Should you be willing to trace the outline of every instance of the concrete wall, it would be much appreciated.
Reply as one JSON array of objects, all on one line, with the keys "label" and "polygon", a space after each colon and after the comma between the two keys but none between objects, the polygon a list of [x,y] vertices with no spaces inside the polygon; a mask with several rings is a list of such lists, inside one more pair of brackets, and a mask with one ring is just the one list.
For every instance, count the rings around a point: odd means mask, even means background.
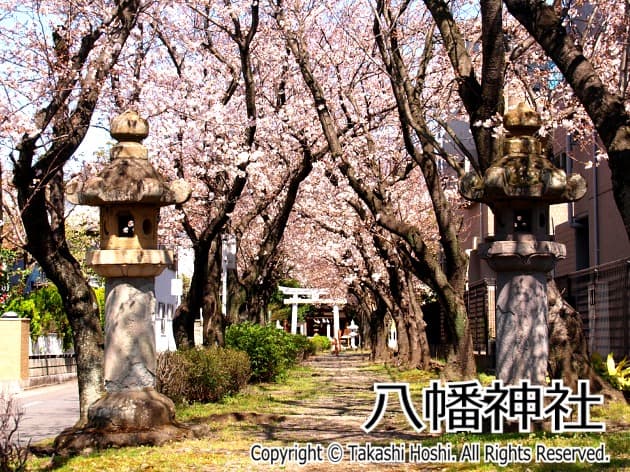
[{"label": "concrete wall", "polygon": [[[564,152],[573,158],[566,160],[566,171],[583,175],[588,187],[586,196],[575,203],[566,205],[566,218],[560,225],[556,226],[555,239],[567,246],[567,259],[558,264],[555,275],[564,275],[586,267],[594,267],[630,256],[630,246],[612,191],[611,173],[607,161],[602,161],[597,165],[590,165],[594,162],[595,147],[591,145],[581,147],[564,136],[562,130],[558,130],[555,142],[557,154]],[[580,244],[578,237],[579,232],[586,234],[585,243]]]},{"label": "concrete wall", "polygon": [[54,384],[64,382],[77,377],[76,362],[75,354],[61,354],[57,355],[53,354],[51,355],[32,355],[29,359],[29,374],[28,387]]},{"label": "concrete wall", "polygon": [[29,319],[19,318],[0,318],[0,383],[5,384],[10,384],[12,383],[18,387],[25,385],[28,381],[29,373]]}]

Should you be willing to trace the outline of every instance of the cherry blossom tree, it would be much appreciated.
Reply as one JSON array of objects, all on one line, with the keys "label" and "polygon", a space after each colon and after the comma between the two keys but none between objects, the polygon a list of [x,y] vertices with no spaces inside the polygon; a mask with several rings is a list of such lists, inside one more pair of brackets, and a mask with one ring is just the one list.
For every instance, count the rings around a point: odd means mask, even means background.
[{"label": "cherry blossom tree", "polygon": [[[176,54],[174,38],[167,38],[166,32],[160,31],[160,36],[176,68],[178,79],[184,83],[183,102],[175,102],[174,112],[180,114],[183,124],[177,137],[178,154],[174,156],[180,176],[197,181],[200,196],[183,209],[183,228],[194,245],[195,262],[190,290],[184,303],[178,308],[174,323],[177,346],[193,345],[193,321],[200,310],[205,311],[203,331],[212,333],[212,341],[222,342],[222,334],[226,320],[222,319],[217,300],[221,250],[220,235],[228,229],[231,215],[247,183],[247,170],[256,152],[257,117],[256,86],[254,78],[251,48],[258,29],[259,11],[257,3],[253,3],[250,8],[239,11],[228,2],[224,9],[193,9],[189,12],[193,21],[192,27],[194,43],[185,38],[180,58]],[[233,130],[229,112],[242,117],[245,126]],[[240,77],[244,84],[243,94],[234,98]],[[218,81],[212,72],[220,72],[225,79]],[[208,98],[195,94],[200,90],[207,92]],[[224,82],[222,92],[216,82]],[[225,49],[238,52],[230,55]],[[190,150],[201,151],[189,155]],[[186,57],[191,51],[193,59]],[[238,61],[235,65],[233,57],[237,57]],[[193,167],[189,165],[192,157]]]},{"label": "cherry blossom tree", "polygon": [[[408,264],[419,278],[433,288],[448,314],[448,323],[452,337],[447,368],[451,377],[470,376],[475,371],[474,360],[463,295],[465,278],[466,258],[457,238],[457,229],[460,221],[447,196],[447,189],[438,170],[438,157],[443,154],[427,118],[427,108],[417,92],[422,90],[432,52],[431,41],[424,47],[418,46],[408,49],[414,57],[427,58],[414,69],[412,78],[400,53],[398,25],[387,18],[381,4],[376,5],[378,18],[374,18],[371,10],[354,5],[354,9],[341,11],[336,5],[321,6],[328,15],[304,15],[297,4],[276,1],[274,14],[310,92],[332,159],[362,201],[373,215],[377,224],[404,240]],[[392,198],[391,184],[404,180],[412,169],[418,169],[431,199],[433,215],[436,223],[433,227],[440,236],[439,251],[429,245],[430,238],[414,221],[402,216]],[[371,108],[378,106],[365,90],[374,90],[377,84],[380,97],[387,96],[389,109],[396,110],[394,126],[397,131],[386,140],[381,132],[370,132],[371,128],[378,129]],[[329,45],[344,42],[354,42],[359,46],[348,50],[348,54],[362,52],[360,63],[376,64],[369,72],[378,77],[369,89],[366,82],[344,82],[345,78],[359,75],[349,56],[339,60],[339,49]],[[389,162],[378,179],[365,173],[370,157],[375,163],[384,161]],[[341,139],[338,130],[350,122],[360,131],[354,141]],[[426,17],[415,15],[406,25],[414,31],[426,30]],[[375,63],[371,46],[376,41],[382,62]],[[364,21],[352,31],[341,19],[352,17],[354,24]],[[330,75],[340,80],[332,83],[326,80]],[[392,18],[400,18],[405,11],[402,7],[399,15],[392,14]],[[338,72],[326,75],[321,71],[326,69]],[[393,94],[383,87],[390,83]],[[331,18],[335,18],[335,29],[331,27]],[[326,22],[326,29],[317,21]],[[388,28],[387,38],[382,31]],[[319,42],[324,47],[312,46]]]},{"label": "cherry blossom tree", "polygon": [[[350,298],[346,311],[358,314],[359,325],[364,328],[364,334],[370,341],[373,360],[391,361],[391,353],[386,344],[388,319],[396,323],[399,339],[398,362],[407,366],[427,368],[430,358],[418,293],[419,285],[397,251],[396,242],[400,242],[398,237],[382,230],[372,216],[340,174],[335,175],[322,163],[313,174],[312,182],[307,182],[303,188],[303,199],[297,205],[293,228],[289,230],[290,237],[283,247],[290,245],[297,249],[286,251],[300,254],[300,260],[295,262],[297,273],[309,275],[305,285],[317,287],[330,287],[333,280],[337,281],[333,288],[338,289],[332,296]],[[312,247],[307,255],[300,248]],[[313,205],[313,201],[319,201],[322,205]]]},{"label": "cherry blossom tree", "polygon": [[[265,302],[282,267],[277,249],[293,206],[313,165],[322,161],[328,172],[337,172],[337,165],[329,159],[329,144],[322,138],[308,92],[290,55],[283,37],[270,16],[261,14],[258,4],[233,2],[222,5],[194,6],[172,3],[136,29],[136,52],[125,57],[126,62],[114,70],[112,102],[119,106],[131,100],[151,117],[152,133],[146,144],[160,151],[156,157],[164,173],[174,172],[192,182],[196,189],[192,200],[181,209],[183,217],[168,224],[169,215],[162,219],[163,226],[174,228],[181,223],[195,250],[195,270],[191,291],[178,313],[178,340],[182,346],[192,341],[192,319],[202,308],[207,342],[220,342],[224,325],[240,318],[262,320]],[[235,234],[239,243],[238,272],[230,277],[231,312],[225,320],[219,313],[220,235],[223,231]],[[382,104],[373,99],[369,125],[359,127],[350,119],[338,131],[356,147],[355,155],[361,156],[360,148],[365,142],[366,131],[377,129],[394,108],[392,101]],[[372,151],[365,162],[373,171],[370,182],[389,173],[404,175],[414,167],[398,156],[381,169],[377,153]],[[366,82],[374,70],[355,61],[352,67],[357,67],[356,88],[376,90],[379,85]],[[343,55],[337,53],[330,62],[336,77],[346,73],[338,62]],[[327,208],[330,202],[318,196],[310,203]],[[176,17],[177,30],[171,25]]]},{"label": "cherry blossom tree", "polygon": [[59,289],[73,332],[79,384],[80,404],[80,423],[87,419],[87,408],[102,392],[103,341],[96,299],[78,263],[69,250],[65,235],[64,210],[64,168],[85,136],[92,119],[105,81],[120,55],[144,5],[134,0],[110,2],[5,2],[1,5],[3,46],[0,51],[4,71],[0,74],[4,94],[1,100],[3,145],[8,152],[13,172],[13,178],[21,220],[26,236],[25,249],[34,256],[49,278]]},{"label": "cherry blossom tree", "polygon": [[[227,2],[223,4],[193,5],[173,2],[142,28],[141,53],[128,58],[128,64],[115,71],[117,103],[131,98],[152,117],[152,133],[148,143],[159,149],[158,164],[165,174],[175,173],[193,183],[195,189],[192,200],[180,209],[180,216],[165,215],[162,225],[188,239],[193,246],[195,261],[190,291],[178,311],[175,322],[177,344],[183,346],[192,344],[194,319],[201,310],[204,320],[204,343],[220,343],[226,325],[243,317],[261,321],[265,302],[273,291],[278,273],[278,255],[276,248],[280,241],[301,181],[307,177],[313,164],[325,151],[314,149],[306,131],[311,124],[302,120],[305,106],[300,93],[287,77],[287,53],[283,43],[269,26],[269,17],[261,16],[257,2]],[[238,238],[238,271],[229,276],[230,310],[225,318],[220,311],[221,236],[227,232]]]}]

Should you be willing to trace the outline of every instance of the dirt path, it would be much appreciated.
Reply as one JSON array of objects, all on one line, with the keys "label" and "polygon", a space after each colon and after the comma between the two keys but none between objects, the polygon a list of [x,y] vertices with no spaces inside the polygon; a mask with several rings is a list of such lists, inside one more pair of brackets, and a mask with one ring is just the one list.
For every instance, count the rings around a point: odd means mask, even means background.
[{"label": "dirt path", "polygon": [[[294,400],[294,413],[286,416],[285,420],[269,431],[266,439],[273,440],[305,442],[309,441],[328,442],[335,441],[343,443],[373,441],[382,441],[386,439],[404,439],[412,429],[408,425],[405,431],[392,429],[392,424],[384,425],[390,430],[383,432],[383,427],[369,435],[365,434],[361,427],[370,416],[375,404],[374,382],[389,381],[383,377],[379,377],[368,369],[369,363],[366,356],[362,354],[346,353],[338,357],[330,355],[317,356],[305,363],[313,369],[313,374],[321,385],[320,395],[316,399]],[[387,415],[392,417],[402,415],[397,398],[393,397],[387,407]],[[413,435],[414,440],[419,436]]]},{"label": "dirt path", "polygon": [[[305,362],[311,369],[319,390],[315,396],[309,395],[304,399],[289,400],[291,413],[283,415],[281,419],[265,425],[263,434],[257,439],[262,446],[282,444],[278,449],[287,449],[301,448],[320,449],[321,454],[312,452],[312,458],[322,457],[323,461],[311,460],[302,466],[296,461],[288,461],[283,470],[317,471],[376,470],[412,470],[408,464],[385,465],[373,463],[369,460],[351,461],[349,446],[353,444],[363,445],[367,443],[385,445],[394,442],[416,442],[422,439],[406,421],[397,397],[391,394],[383,419],[370,434],[366,434],[361,428],[374,410],[376,395],[373,388],[375,382],[385,382],[390,380],[374,373],[365,354],[347,352],[338,357],[326,354],[315,357]],[[340,445],[345,457],[338,463],[332,463],[326,454],[331,445]],[[277,390],[272,389],[268,392],[273,395],[283,395],[282,385],[278,385]],[[253,469],[268,468],[268,463],[262,462],[257,464],[252,462]],[[264,454],[262,448],[257,453]]]}]

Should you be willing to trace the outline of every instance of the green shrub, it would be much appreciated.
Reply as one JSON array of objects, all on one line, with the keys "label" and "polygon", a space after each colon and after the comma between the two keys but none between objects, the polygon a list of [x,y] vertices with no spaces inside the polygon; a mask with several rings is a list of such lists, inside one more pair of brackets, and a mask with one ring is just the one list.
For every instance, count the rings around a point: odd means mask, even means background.
[{"label": "green shrub", "polygon": [[32,291],[27,294],[17,296],[8,301],[5,305],[4,310],[17,312],[21,317],[30,319],[30,332],[31,338],[35,341],[40,336],[52,333],[57,333],[62,340],[64,349],[67,349],[72,346],[72,330],[63,307],[63,301],[55,285],[50,284]]},{"label": "green shrub", "polygon": [[326,336],[316,335],[311,338],[311,342],[314,346],[316,351],[327,351],[331,349],[332,345],[331,340]]},{"label": "green shrub", "polygon": [[309,356],[316,354],[316,347],[306,336],[297,334],[290,337],[290,341],[295,354],[294,355],[295,360],[298,361],[305,359]]},{"label": "green shrub", "polygon": [[247,322],[239,324],[231,325],[226,331],[225,342],[228,347],[244,351],[249,355],[252,371],[251,380],[259,382],[276,380],[281,376],[303,356],[305,351],[305,344],[304,339],[308,340],[303,336],[292,335],[271,326],[262,326]]},{"label": "green shrub", "polygon": [[218,401],[228,395],[236,393],[247,384],[251,373],[249,360],[246,353],[237,350],[214,347],[212,348],[196,348],[180,351],[159,353],[158,358],[156,386],[157,390],[172,399],[175,403],[194,402],[207,402]]}]

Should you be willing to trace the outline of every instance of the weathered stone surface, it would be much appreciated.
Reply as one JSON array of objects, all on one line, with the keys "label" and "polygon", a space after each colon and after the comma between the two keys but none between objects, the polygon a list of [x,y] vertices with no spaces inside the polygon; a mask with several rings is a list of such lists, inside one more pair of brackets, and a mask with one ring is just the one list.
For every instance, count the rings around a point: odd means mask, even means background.
[{"label": "weathered stone surface", "polygon": [[548,329],[547,316],[546,273],[521,273],[497,272],[496,328],[496,376],[506,384],[517,385],[521,379],[526,379],[537,385],[545,384],[548,359]]},{"label": "weathered stone surface", "polygon": [[118,249],[104,250],[88,250],[86,257],[86,264],[92,267],[99,275],[109,278],[115,278],[138,277],[143,278],[154,277],[158,275],[169,265],[174,264],[174,259],[173,252],[164,250],[130,249]]},{"label": "weathered stone surface", "polygon": [[487,260],[491,268],[498,272],[520,272],[524,273],[539,272],[546,273],[552,270],[558,260],[566,258],[566,248],[564,244],[550,241],[538,241],[534,239],[529,240],[513,241],[497,241],[490,243],[486,243],[479,246],[479,252],[480,256]]},{"label": "weathered stone surface", "polygon": [[156,357],[152,316],[154,312],[154,283],[152,278],[116,278],[107,280],[105,310],[106,314],[104,371],[106,388],[108,392],[139,389],[155,386]]},{"label": "weathered stone surface", "polygon": [[127,111],[111,120],[110,135],[120,141],[110,151],[111,162],[96,175],[85,180],[75,179],[68,183],[66,190],[67,198],[71,203],[98,206],[129,203],[152,204],[163,206],[183,203],[190,197],[191,191],[190,185],[181,179],[168,183],[149,162],[147,149],[140,143],[149,133],[148,123],[134,111]]},{"label": "weathered stone surface", "polygon": [[517,385],[522,378],[538,385],[545,384],[548,360],[548,332],[547,273],[552,270],[557,260],[566,257],[566,249],[564,245],[550,241],[538,241],[532,237],[517,241],[498,241],[480,246],[480,253],[497,273],[496,328],[496,363],[497,377],[506,384]]},{"label": "weathered stone surface", "polygon": [[159,426],[175,424],[175,408],[173,402],[167,397],[159,393],[152,388],[146,388],[141,390],[131,390],[108,393],[90,406],[88,412],[89,426],[103,430],[112,431],[136,431],[150,429]]},{"label": "weathered stone surface", "polygon": [[140,142],[148,136],[149,132],[149,123],[135,111],[131,110],[128,110],[112,119],[110,125],[110,135],[119,141],[135,141]]},{"label": "weathered stone surface", "polygon": [[70,203],[97,206],[112,204],[125,204],[133,202],[163,206],[185,202],[189,198],[191,191],[189,186],[184,180],[176,180],[168,184],[145,157],[137,156],[130,158],[131,151],[121,149],[122,143],[112,149],[119,155],[111,163],[104,167],[98,175],[90,178],[83,182],[79,180],[73,180],[66,187],[67,196]]},{"label": "weathered stone surface", "polygon": [[536,111],[531,109],[527,104],[520,102],[517,106],[505,113],[503,123],[505,128],[510,130],[516,134],[533,134],[539,129],[542,123],[540,117]]},{"label": "weathered stone surface", "polygon": [[535,154],[527,155],[510,155],[501,159],[488,168],[482,180],[476,173],[467,173],[460,182],[460,192],[466,199],[488,203],[516,198],[541,201],[552,204],[574,201],[583,197],[586,192],[586,183],[582,176],[573,173],[567,177],[565,172],[555,167],[547,160]]},{"label": "weathered stone surface", "polygon": [[541,141],[534,135],[540,127],[540,119],[537,113],[524,104],[520,105],[504,115],[504,126],[510,133],[503,141],[503,155],[494,160],[483,176],[473,172],[467,173],[460,181],[460,193],[469,200],[492,204],[498,201],[531,200],[553,204],[579,200],[586,192],[586,182],[582,176],[575,174],[568,175],[562,170],[557,168],[543,155]]}]

